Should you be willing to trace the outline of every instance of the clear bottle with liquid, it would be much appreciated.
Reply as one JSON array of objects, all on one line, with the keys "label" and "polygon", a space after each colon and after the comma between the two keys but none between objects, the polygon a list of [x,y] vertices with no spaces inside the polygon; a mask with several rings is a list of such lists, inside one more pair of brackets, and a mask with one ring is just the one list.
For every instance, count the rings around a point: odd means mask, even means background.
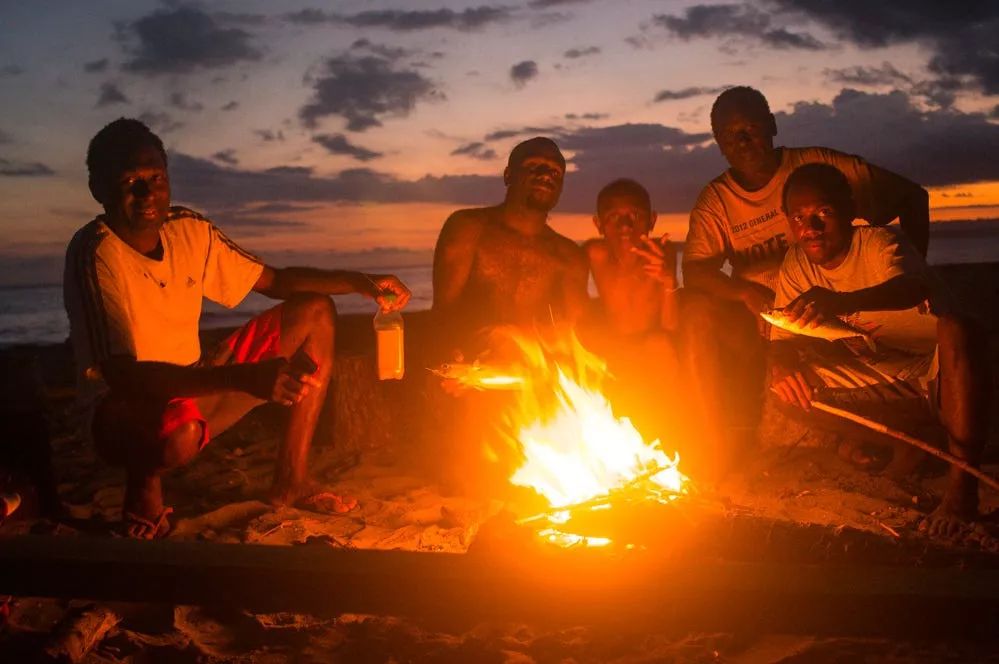
[{"label": "clear bottle with liquid", "polygon": [[[403,378],[405,366],[404,361],[404,325],[401,312],[397,310],[389,312],[380,309],[375,315],[373,323],[376,339],[377,369],[379,380],[398,380]],[[386,295],[385,300],[390,304],[395,302],[395,295]]]}]

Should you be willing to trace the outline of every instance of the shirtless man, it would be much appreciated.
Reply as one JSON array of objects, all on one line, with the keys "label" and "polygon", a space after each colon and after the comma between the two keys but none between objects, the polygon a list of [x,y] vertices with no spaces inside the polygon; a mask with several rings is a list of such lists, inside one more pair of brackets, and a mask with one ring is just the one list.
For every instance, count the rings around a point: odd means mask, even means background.
[{"label": "shirtless man", "polygon": [[[818,342],[775,329],[771,349],[773,360],[772,388],[783,401],[809,411],[817,388],[848,396],[851,402],[872,401],[882,409],[900,401],[894,395],[910,394],[925,401],[947,429],[949,453],[973,464],[979,464],[988,429],[991,380],[986,336],[977,324],[955,313],[947,291],[905,237],[893,229],[851,225],[856,213],[849,181],[831,165],[812,163],[793,171],[785,186],[782,200],[796,243],[787,253],[779,273],[776,303],[786,309],[790,318],[807,327],[840,315],[856,328],[869,331],[877,346],[876,353],[865,347],[845,348],[845,343]],[[953,466],[942,504],[922,525],[932,534],[953,535],[978,514],[978,480]]]},{"label": "shirtless man", "polygon": [[[777,270],[793,236],[779,198],[785,181],[793,170],[806,162],[830,163],[845,174],[853,188],[859,216],[874,225],[884,225],[896,218],[919,253],[925,256],[928,239],[928,194],[919,185],[856,157],[823,147],[785,148],[773,146],[778,126],[762,93],[750,87],[734,87],[720,94],[711,111],[711,126],[716,141],[730,168],[703,188],[692,211],[682,265],[686,289],[682,302],[681,335],[694,395],[712,416],[705,424],[708,444],[716,447],[715,454],[723,464],[732,438],[741,431],[747,439],[755,427],[762,391],[764,357],[760,312],[772,307]],[[726,261],[732,268],[731,277],[720,269]],[[713,430],[712,422],[722,419],[722,428]]]},{"label": "shirtless man", "polygon": [[574,322],[588,305],[586,257],[576,243],[554,231],[547,223],[548,213],[557,203],[562,190],[566,162],[556,144],[548,138],[536,137],[518,144],[511,152],[503,177],[507,190],[503,203],[490,207],[459,210],[451,215],[442,228],[435,250],[433,273],[433,311],[447,335],[449,349],[464,347],[475,333],[488,326],[510,324],[524,327],[555,321]]},{"label": "shirtless man", "polygon": [[647,190],[635,180],[621,179],[606,185],[597,195],[597,212],[593,219],[600,236],[585,243],[584,248],[597,288],[602,315],[584,339],[598,355],[604,357],[615,380],[610,387],[610,396],[616,408],[633,419],[647,437],[662,436],[664,427],[677,424],[675,388],[678,375],[676,354],[671,334],[676,328],[676,252],[665,236],[658,240],[649,238],[657,219]]},{"label": "shirtless man", "polygon": [[[77,231],[67,249],[64,294],[76,364],[79,404],[86,417],[82,433],[108,462],[127,469],[122,528],[130,537],[151,538],[164,535],[169,528],[161,487],[162,473],[190,462],[211,440],[256,406],[269,401],[289,408],[288,424],[278,453],[270,499],[276,506],[305,502],[308,506],[343,512],[352,505],[327,492],[319,492],[308,476],[308,453],[333,369],[336,311],[329,295],[357,293],[376,300],[385,308],[402,308],[411,294],[395,276],[305,268],[274,268],[237,246],[206,218],[189,209],[172,205],[167,157],[162,141],[138,120],[121,118],[104,127],[91,141],[87,155],[90,192],[105,211]],[[197,327],[204,297],[232,308],[252,290],[283,302],[248,322],[215,348],[202,355]]]},{"label": "shirtless man", "polygon": [[[553,322],[575,323],[588,305],[586,259],[579,245],[554,231],[546,221],[561,194],[566,160],[552,140],[536,136],[513,147],[503,176],[507,191],[503,203],[490,207],[460,210],[451,215],[442,228],[435,250],[433,274],[433,313],[441,333],[439,353],[449,360],[456,351],[474,359],[485,350],[501,355],[506,351],[478,344],[491,341],[477,334],[497,325],[513,325],[529,332],[549,330]],[[490,495],[508,489],[507,479],[517,455],[505,436],[496,436],[482,423],[501,422],[510,394],[495,392],[462,393],[447,382],[442,386],[449,396],[430,391],[430,399],[444,399],[429,410],[448,414],[441,421],[431,423],[430,437],[445,448],[435,457],[435,472],[443,473],[444,483],[465,492],[486,492]]]}]

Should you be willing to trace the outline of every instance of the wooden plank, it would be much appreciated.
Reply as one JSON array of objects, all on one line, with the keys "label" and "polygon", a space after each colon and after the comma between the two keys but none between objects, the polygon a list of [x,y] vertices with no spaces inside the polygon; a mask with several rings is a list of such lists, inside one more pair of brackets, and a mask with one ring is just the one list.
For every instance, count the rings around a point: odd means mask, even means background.
[{"label": "wooden plank", "polygon": [[942,569],[731,563],[694,559],[664,561],[652,552],[564,551],[528,554],[511,549],[507,554],[451,554],[333,549],[319,546],[278,547],[190,542],[24,536],[0,542],[0,593],[15,595],[237,607],[253,611],[282,611],[328,615],[348,612],[406,616],[462,624],[483,620],[554,621],[572,624],[651,621],[657,629],[743,631],[854,635],[904,634],[924,637],[944,635],[995,638],[992,627],[999,618],[999,570]]}]

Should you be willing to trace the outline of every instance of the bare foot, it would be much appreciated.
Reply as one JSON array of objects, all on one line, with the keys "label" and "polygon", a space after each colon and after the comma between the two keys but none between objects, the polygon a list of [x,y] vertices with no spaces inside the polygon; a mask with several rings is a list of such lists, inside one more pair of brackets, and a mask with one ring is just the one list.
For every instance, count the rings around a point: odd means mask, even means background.
[{"label": "bare foot", "polygon": [[931,537],[948,540],[954,540],[973,529],[973,516],[954,511],[944,502],[923,519],[919,526],[919,530]]},{"label": "bare foot", "polygon": [[973,522],[978,518],[978,505],[977,482],[964,480],[953,484],[949,487],[941,504],[920,523],[919,530],[932,537],[953,540],[968,533],[974,526]]},{"label": "bare foot", "polygon": [[275,506],[293,506],[303,509],[328,514],[340,514],[348,512],[359,506],[356,498],[328,491],[312,481],[302,485],[282,488],[276,486],[272,489],[270,501]]}]

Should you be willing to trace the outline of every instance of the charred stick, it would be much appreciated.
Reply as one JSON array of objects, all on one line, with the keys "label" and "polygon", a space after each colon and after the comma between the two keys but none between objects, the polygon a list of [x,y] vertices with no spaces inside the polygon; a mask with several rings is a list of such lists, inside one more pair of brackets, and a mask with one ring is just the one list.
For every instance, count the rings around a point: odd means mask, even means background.
[{"label": "charred stick", "polygon": [[877,432],[889,436],[913,446],[925,452],[945,461],[975,477],[994,490],[999,491],[999,481],[993,478],[965,461],[926,442],[876,421],[856,414],[844,409],[832,406],[814,399],[810,404],[815,408],[824,412],[841,417]]}]

